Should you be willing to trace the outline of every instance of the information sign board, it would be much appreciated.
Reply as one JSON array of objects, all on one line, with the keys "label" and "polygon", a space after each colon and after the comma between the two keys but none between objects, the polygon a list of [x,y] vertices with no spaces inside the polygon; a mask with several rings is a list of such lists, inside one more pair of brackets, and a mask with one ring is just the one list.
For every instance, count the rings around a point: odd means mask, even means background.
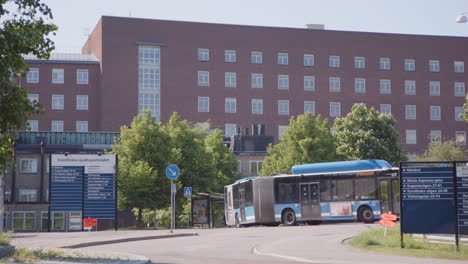
[{"label": "information sign board", "polygon": [[82,201],[83,197],[82,193],[83,175],[84,170],[83,166],[53,166],[51,170],[51,175],[50,192],[51,194],[50,199],[51,211],[82,211]]},{"label": "information sign board", "polygon": [[403,214],[402,223],[404,233],[444,234],[454,234],[454,230],[455,216],[454,212],[455,208],[454,189],[454,171],[453,167],[408,167],[402,169],[401,175],[402,185],[402,216]]},{"label": "information sign board", "polygon": [[457,177],[458,209],[458,215],[459,233],[464,235],[468,235],[468,166],[457,166]]}]

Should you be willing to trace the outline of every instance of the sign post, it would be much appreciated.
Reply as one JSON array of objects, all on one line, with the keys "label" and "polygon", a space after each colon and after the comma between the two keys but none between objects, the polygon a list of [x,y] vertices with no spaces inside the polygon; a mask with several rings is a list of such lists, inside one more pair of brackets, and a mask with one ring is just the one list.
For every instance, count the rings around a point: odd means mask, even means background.
[{"label": "sign post", "polygon": [[173,183],[173,180],[177,178],[178,177],[180,173],[179,169],[176,164],[172,164],[167,166],[166,171],[166,175],[171,181],[171,228],[171,232],[172,234],[174,229],[175,223],[175,201],[176,187]]}]

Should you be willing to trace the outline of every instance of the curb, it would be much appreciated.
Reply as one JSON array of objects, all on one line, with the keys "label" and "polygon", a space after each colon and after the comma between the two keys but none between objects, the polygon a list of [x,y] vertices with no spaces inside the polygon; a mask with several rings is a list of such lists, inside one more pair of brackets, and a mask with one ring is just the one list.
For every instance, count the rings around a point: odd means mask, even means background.
[{"label": "curb", "polygon": [[15,246],[0,246],[0,258],[4,258],[8,256],[15,251]]}]

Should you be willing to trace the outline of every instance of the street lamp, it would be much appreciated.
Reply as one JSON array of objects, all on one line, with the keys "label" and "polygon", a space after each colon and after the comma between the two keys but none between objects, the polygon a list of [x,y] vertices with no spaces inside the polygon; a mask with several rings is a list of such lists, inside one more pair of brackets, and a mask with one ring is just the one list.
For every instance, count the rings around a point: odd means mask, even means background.
[{"label": "street lamp", "polygon": [[456,17],[456,23],[466,23],[468,21],[466,15],[467,13],[468,15],[468,12],[465,12]]}]

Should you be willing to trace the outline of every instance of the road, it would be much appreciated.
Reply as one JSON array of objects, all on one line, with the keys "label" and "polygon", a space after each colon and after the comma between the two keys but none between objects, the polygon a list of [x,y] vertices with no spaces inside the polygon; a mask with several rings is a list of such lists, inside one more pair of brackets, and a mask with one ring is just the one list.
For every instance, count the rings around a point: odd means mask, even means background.
[{"label": "road", "polygon": [[160,237],[170,235],[168,230],[142,231],[121,231],[65,233],[40,233],[18,234],[13,243],[20,247],[57,247],[70,246],[99,241],[123,239],[131,238],[135,240],[139,238],[151,236],[155,239],[127,242],[113,243],[83,247],[75,250],[89,250],[101,252],[122,252],[140,255],[150,258],[153,263],[164,264],[174,263],[205,264],[232,264],[236,263],[265,264],[307,263],[334,264],[392,264],[396,263],[421,264],[455,264],[468,263],[464,261],[456,261],[376,254],[348,247],[341,242],[361,232],[378,226],[377,224],[342,223],[311,226],[279,227],[261,227],[210,229],[175,229],[175,236],[184,234],[189,236],[164,238]]}]

